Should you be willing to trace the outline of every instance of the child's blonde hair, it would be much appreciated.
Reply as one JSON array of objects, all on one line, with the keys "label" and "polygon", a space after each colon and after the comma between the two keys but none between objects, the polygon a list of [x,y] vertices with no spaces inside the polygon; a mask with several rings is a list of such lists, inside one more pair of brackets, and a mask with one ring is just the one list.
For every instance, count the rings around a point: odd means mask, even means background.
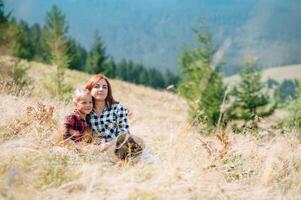
[{"label": "child's blonde hair", "polygon": [[89,96],[91,96],[91,94],[89,90],[87,89],[79,88],[81,89],[76,89],[73,95],[73,103],[76,105],[81,98],[88,95]]}]

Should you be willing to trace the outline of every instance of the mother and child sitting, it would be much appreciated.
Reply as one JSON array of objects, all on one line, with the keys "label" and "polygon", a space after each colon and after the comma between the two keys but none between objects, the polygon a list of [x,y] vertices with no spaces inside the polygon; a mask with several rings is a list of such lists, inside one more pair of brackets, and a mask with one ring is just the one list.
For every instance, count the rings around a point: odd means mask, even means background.
[{"label": "mother and child sitting", "polygon": [[113,98],[112,93],[111,85],[107,77],[101,74],[96,74],[86,84],[84,89],[77,89],[74,94],[73,101],[75,108],[73,112],[65,117],[64,128],[64,132],[63,136],[64,140],[70,140],[76,143],[82,141],[88,129],[94,141],[99,147],[101,152],[109,152],[115,156],[113,162],[120,160],[126,161],[137,158],[141,155],[144,148],[144,144],[141,138],[130,134],[128,122],[128,113],[127,109]]}]

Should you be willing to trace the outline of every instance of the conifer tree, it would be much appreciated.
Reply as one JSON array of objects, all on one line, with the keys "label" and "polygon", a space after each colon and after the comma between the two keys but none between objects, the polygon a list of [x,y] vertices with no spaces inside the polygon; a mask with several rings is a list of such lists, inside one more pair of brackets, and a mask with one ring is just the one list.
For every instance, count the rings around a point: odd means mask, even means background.
[{"label": "conifer tree", "polygon": [[10,27],[9,21],[10,19],[10,14],[12,13],[6,14],[5,13],[5,5],[3,1],[4,0],[0,0],[0,53],[3,52],[7,53],[7,49],[9,49],[10,42],[15,35],[16,31]]},{"label": "conifer tree", "polygon": [[5,6],[3,0],[0,0],[0,24],[4,24],[8,22],[9,15],[6,15],[4,10]]},{"label": "conifer tree", "polygon": [[50,11],[46,13],[45,29],[46,33],[47,43],[49,47],[51,56],[51,60],[52,64],[56,66],[56,70],[55,81],[57,85],[57,92],[61,97],[68,89],[64,83],[64,77],[65,69],[69,66],[70,60],[70,55],[68,54],[68,50],[66,42],[67,42],[66,35],[68,31],[68,26],[66,22],[65,16],[59,9],[56,5],[53,5]]},{"label": "conifer tree", "polygon": [[16,37],[13,44],[13,55],[18,57],[21,58],[30,60],[33,58],[34,54],[34,49],[33,44],[30,39],[31,35],[30,34],[30,29],[27,23],[23,20],[22,19],[17,27],[17,32]]},{"label": "conifer tree", "polygon": [[106,68],[109,69],[106,75],[107,75],[107,77],[111,78],[115,78],[116,76],[117,66],[113,58],[114,57],[110,57],[107,62],[106,64]]},{"label": "conifer tree", "polygon": [[165,81],[164,79],[165,83],[165,87],[172,86],[170,85],[175,86],[177,85],[179,81],[179,77],[171,72],[172,71],[167,70],[165,73]]},{"label": "conifer tree", "polygon": [[225,89],[223,84],[222,77],[218,73],[211,65],[214,53],[214,50],[212,46],[210,34],[206,34],[196,33],[196,36],[198,44],[195,49],[191,49],[185,50],[182,54],[180,58],[180,66],[181,68],[180,73],[181,77],[181,81],[178,87],[179,93],[184,96],[188,100],[190,117],[193,122],[200,127],[205,127],[210,129],[216,125],[218,120],[218,117],[220,113],[220,106],[223,100]]},{"label": "conifer tree", "polygon": [[51,57],[49,48],[47,44],[47,33],[41,28],[39,24],[35,23],[30,29],[30,41],[33,46],[34,52],[34,57],[33,59],[37,61],[49,64],[51,61]]},{"label": "conifer tree", "polygon": [[10,15],[11,15],[11,13],[5,14],[5,5],[3,1],[4,0],[0,0],[0,25],[2,25],[8,23]]},{"label": "conifer tree", "polygon": [[143,84],[143,80],[141,80],[141,76],[140,75],[145,69],[143,65],[141,64],[135,64],[135,68],[133,72],[134,80],[135,83],[139,84]]},{"label": "conifer tree", "polygon": [[127,66],[128,64],[127,60],[123,58],[117,65],[116,74],[116,78],[123,80],[125,80],[127,70]]},{"label": "conifer tree", "polygon": [[78,43],[77,43],[75,39],[71,38],[68,38],[67,40],[68,52],[69,56],[70,54],[70,62],[69,67],[70,69],[74,69],[82,71],[84,71],[86,61],[87,57],[87,53],[85,49]]},{"label": "conifer tree", "polygon": [[99,73],[107,74],[109,70],[104,67],[106,66],[105,64],[107,60],[108,57],[107,57],[105,48],[101,39],[100,35],[98,31],[97,30],[94,36],[94,43],[88,54],[88,56],[86,66],[86,70],[87,72],[92,74]]},{"label": "conifer tree", "polygon": [[274,97],[277,102],[282,103],[286,103],[290,101],[294,100],[298,98],[298,82],[295,80],[289,80],[285,79],[275,90],[274,93]]},{"label": "conifer tree", "polygon": [[232,115],[231,118],[235,118],[247,120],[255,120],[256,116],[261,117],[271,114],[276,108],[276,104],[269,106],[271,102],[269,97],[264,91],[265,85],[261,81],[261,75],[254,65],[252,60],[248,59],[245,64],[245,65],[241,70],[239,74],[241,79],[237,87],[234,87],[233,94],[235,99],[232,107],[230,115]]},{"label": "conifer tree", "polygon": [[154,68],[150,68],[148,71],[149,79],[149,83],[151,87],[156,88],[164,88],[165,86],[164,78],[163,78],[162,74],[158,70]]},{"label": "conifer tree", "polygon": [[208,82],[207,86],[204,91],[201,99],[201,103],[200,107],[203,107],[203,111],[207,119],[208,127],[213,127],[217,125],[220,114],[220,107],[222,103],[225,93],[225,86],[223,85],[223,81],[221,76],[215,69],[211,74],[209,79]]},{"label": "conifer tree", "polygon": [[144,85],[150,85],[150,81],[151,77],[149,75],[148,71],[144,68],[140,71],[139,76],[139,82]]}]

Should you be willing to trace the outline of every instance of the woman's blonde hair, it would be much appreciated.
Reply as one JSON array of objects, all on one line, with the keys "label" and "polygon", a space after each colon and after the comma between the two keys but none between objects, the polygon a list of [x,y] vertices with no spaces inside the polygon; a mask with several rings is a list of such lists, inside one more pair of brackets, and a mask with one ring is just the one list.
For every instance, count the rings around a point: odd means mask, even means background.
[{"label": "woman's blonde hair", "polygon": [[85,96],[91,96],[91,94],[89,90],[84,88],[78,88],[80,89],[76,89],[73,95],[73,103],[76,105],[81,98]]}]

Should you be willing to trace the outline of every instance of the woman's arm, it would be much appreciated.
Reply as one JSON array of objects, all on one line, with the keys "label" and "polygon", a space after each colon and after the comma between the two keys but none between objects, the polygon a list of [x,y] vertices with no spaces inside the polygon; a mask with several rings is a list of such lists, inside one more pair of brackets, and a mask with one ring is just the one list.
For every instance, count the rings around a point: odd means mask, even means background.
[{"label": "woman's arm", "polygon": [[130,133],[129,129],[128,120],[128,110],[121,105],[119,104],[117,108],[117,113],[116,111],[117,119],[117,131],[118,135],[120,133]]}]

